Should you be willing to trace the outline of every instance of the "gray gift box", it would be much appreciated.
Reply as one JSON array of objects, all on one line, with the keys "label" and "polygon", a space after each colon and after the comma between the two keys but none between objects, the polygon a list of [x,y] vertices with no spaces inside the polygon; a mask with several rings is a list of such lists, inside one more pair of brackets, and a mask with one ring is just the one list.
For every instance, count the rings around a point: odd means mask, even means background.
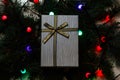
[{"label": "gray gift box", "polygon": [[78,67],[79,63],[78,48],[78,16],[76,15],[53,15],[55,16],[47,15],[42,15],[41,22],[42,26],[41,33],[42,38],[41,39],[41,66],[44,67],[53,67],[57,66],[64,67]]}]

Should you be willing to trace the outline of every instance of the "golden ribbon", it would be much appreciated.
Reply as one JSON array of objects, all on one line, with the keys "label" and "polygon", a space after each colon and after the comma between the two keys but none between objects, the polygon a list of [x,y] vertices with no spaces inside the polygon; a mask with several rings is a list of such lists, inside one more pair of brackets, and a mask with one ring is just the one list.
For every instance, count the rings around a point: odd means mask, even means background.
[{"label": "golden ribbon", "polygon": [[49,25],[51,24],[45,23],[44,26],[49,29],[42,29],[42,32],[51,32],[41,41],[45,44],[53,35],[53,66],[57,66],[57,60],[56,62],[57,58],[56,60],[57,46],[57,33],[58,33],[63,36],[67,38],[69,38],[70,35],[65,32],[72,31],[76,31],[79,29],[75,28],[64,28],[68,26],[68,24],[69,23],[65,22],[58,27],[57,26],[57,16],[54,16],[54,26]]}]

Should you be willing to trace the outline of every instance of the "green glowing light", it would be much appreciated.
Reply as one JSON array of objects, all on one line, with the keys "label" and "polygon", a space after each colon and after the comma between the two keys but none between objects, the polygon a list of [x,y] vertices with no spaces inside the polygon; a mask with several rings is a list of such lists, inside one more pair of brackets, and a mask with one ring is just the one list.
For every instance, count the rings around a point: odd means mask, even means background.
[{"label": "green glowing light", "polygon": [[23,74],[27,73],[26,72],[26,69],[24,69],[19,71]]},{"label": "green glowing light", "polygon": [[81,36],[83,35],[83,32],[80,30],[78,30],[78,35]]}]

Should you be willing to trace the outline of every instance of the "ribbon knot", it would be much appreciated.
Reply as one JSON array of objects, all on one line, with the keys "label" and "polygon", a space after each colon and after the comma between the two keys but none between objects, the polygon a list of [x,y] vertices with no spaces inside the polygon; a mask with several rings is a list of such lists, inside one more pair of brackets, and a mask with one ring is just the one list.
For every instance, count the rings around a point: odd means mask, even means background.
[{"label": "ribbon knot", "polygon": [[63,36],[67,38],[69,38],[69,34],[67,34],[67,33],[62,31],[62,29],[63,29],[69,25],[67,24],[69,23],[65,22],[58,27],[54,27],[47,23],[44,24],[44,26],[50,30],[50,32],[43,40],[44,45],[55,33],[58,33]]}]

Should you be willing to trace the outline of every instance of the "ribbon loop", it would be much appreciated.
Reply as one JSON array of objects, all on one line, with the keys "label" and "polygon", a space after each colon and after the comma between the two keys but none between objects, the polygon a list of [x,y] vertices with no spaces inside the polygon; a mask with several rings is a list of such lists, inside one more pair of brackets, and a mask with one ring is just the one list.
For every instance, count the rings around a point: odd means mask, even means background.
[{"label": "ribbon loop", "polygon": [[45,22],[44,26],[51,30],[54,30],[54,26],[53,28],[50,24],[46,23]]}]

